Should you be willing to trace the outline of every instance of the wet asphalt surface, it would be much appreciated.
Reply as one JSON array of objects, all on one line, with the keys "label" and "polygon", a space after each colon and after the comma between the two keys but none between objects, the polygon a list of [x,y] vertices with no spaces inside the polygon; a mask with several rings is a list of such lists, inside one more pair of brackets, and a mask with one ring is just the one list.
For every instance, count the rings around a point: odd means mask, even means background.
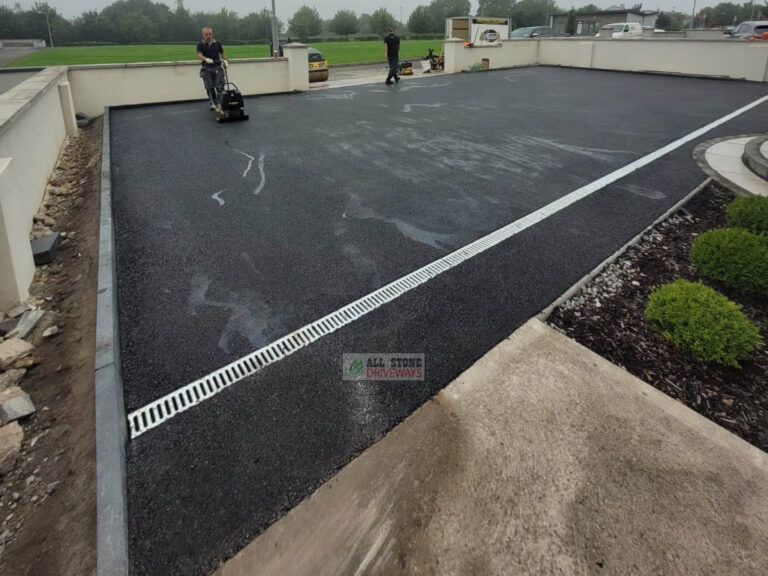
[{"label": "wet asphalt surface", "polygon": [[[130,412],[440,257],[767,94],[766,86],[740,82],[541,67],[448,76],[410,78],[391,88],[378,84],[246,99],[250,122],[217,125],[202,102],[113,110],[111,114],[112,178],[117,248],[120,335],[126,408]],[[132,574],[205,574],[226,560],[493,347],[705,179],[690,154],[700,140],[768,130],[768,106],[763,104],[413,291],[136,439],[128,445],[130,558]],[[424,352],[427,377],[422,383],[355,383],[342,381],[341,358],[344,352]]]}]

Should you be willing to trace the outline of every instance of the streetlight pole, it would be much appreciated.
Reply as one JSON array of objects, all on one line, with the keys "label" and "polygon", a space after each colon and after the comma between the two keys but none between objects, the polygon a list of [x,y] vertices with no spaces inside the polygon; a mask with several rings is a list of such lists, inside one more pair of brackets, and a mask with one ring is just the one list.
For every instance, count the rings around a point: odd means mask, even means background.
[{"label": "streetlight pole", "polygon": [[695,28],[695,14],[696,4],[696,0],[694,0],[693,4],[692,17],[692,22],[691,27],[694,28]]},{"label": "streetlight pole", "polygon": [[47,12],[43,12],[44,16],[45,16],[47,29],[49,38],[49,44],[51,48],[53,47],[53,43],[51,31],[48,14]]},{"label": "streetlight pole", "polygon": [[275,0],[272,0],[272,57],[277,59],[279,52],[279,35],[276,15],[275,4]]}]

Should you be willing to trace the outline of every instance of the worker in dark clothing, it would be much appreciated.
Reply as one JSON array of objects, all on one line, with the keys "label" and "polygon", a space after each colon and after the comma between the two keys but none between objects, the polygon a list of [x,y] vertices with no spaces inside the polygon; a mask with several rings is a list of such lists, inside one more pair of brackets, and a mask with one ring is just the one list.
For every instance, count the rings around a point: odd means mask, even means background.
[{"label": "worker in dark clothing", "polygon": [[213,37],[212,29],[208,26],[201,29],[202,39],[197,45],[197,58],[202,62],[200,76],[203,80],[209,99],[211,109],[215,109],[218,104],[218,97],[224,85],[224,75],[221,66],[228,67],[228,63],[222,45],[217,41]]},{"label": "worker in dark clothing", "polygon": [[396,82],[399,82],[398,68],[400,39],[393,32],[391,28],[386,29],[387,34],[384,40],[385,50],[385,54],[388,60],[389,66],[389,72],[385,82],[388,86],[393,84],[392,79]]}]

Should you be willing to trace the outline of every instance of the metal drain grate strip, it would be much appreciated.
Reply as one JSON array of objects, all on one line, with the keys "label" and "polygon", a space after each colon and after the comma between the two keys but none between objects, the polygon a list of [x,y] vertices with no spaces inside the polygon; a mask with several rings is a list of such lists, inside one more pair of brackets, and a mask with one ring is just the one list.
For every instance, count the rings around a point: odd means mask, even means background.
[{"label": "metal drain grate strip", "polygon": [[[439,259],[292,333],[263,348],[252,353],[129,414],[128,418],[131,440],[209,398],[238,381],[254,374],[271,364],[307,346],[316,340],[341,328],[448,270],[491,248],[563,209],[691,141],[720,125],[767,101],[765,96],[591,183],[586,185],[524,217]],[[210,386],[211,380],[216,385]]]}]

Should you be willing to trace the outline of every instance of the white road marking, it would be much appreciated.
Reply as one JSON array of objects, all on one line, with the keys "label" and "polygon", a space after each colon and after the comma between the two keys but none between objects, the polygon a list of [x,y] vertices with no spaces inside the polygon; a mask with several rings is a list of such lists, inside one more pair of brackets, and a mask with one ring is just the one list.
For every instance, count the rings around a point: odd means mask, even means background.
[{"label": "white road marking", "polygon": [[254,157],[244,152],[237,149],[233,148],[234,151],[240,153],[241,155],[246,156],[249,160],[248,166],[244,172],[242,177],[245,178],[247,174],[250,170],[255,159]]},{"label": "white road marking", "polygon": [[768,101],[768,96],[765,96],[599,179],[594,181],[539,209],[351,303],[336,311],[281,338],[276,341],[245,356],[130,413],[128,419],[131,440],[162,424],[177,415],[205,401],[235,383],[253,375],[269,365],[285,358],[315,341],[334,332],[407,293],[443,273],[503,242],[601,189],[613,183],[738,116]]},{"label": "white road marking", "polygon": [[254,191],[254,195],[258,195],[261,192],[265,185],[266,181],[264,169],[264,164],[265,154],[261,153],[259,157],[259,170],[261,179],[259,184]]},{"label": "white road marking", "polygon": [[211,196],[212,199],[216,200],[219,204],[221,206],[225,205],[225,201],[219,195],[225,191],[225,189],[222,189]]},{"label": "white road marking", "polygon": [[414,107],[440,108],[445,104],[439,103],[434,104],[406,104],[403,109],[403,113],[410,113]]}]

